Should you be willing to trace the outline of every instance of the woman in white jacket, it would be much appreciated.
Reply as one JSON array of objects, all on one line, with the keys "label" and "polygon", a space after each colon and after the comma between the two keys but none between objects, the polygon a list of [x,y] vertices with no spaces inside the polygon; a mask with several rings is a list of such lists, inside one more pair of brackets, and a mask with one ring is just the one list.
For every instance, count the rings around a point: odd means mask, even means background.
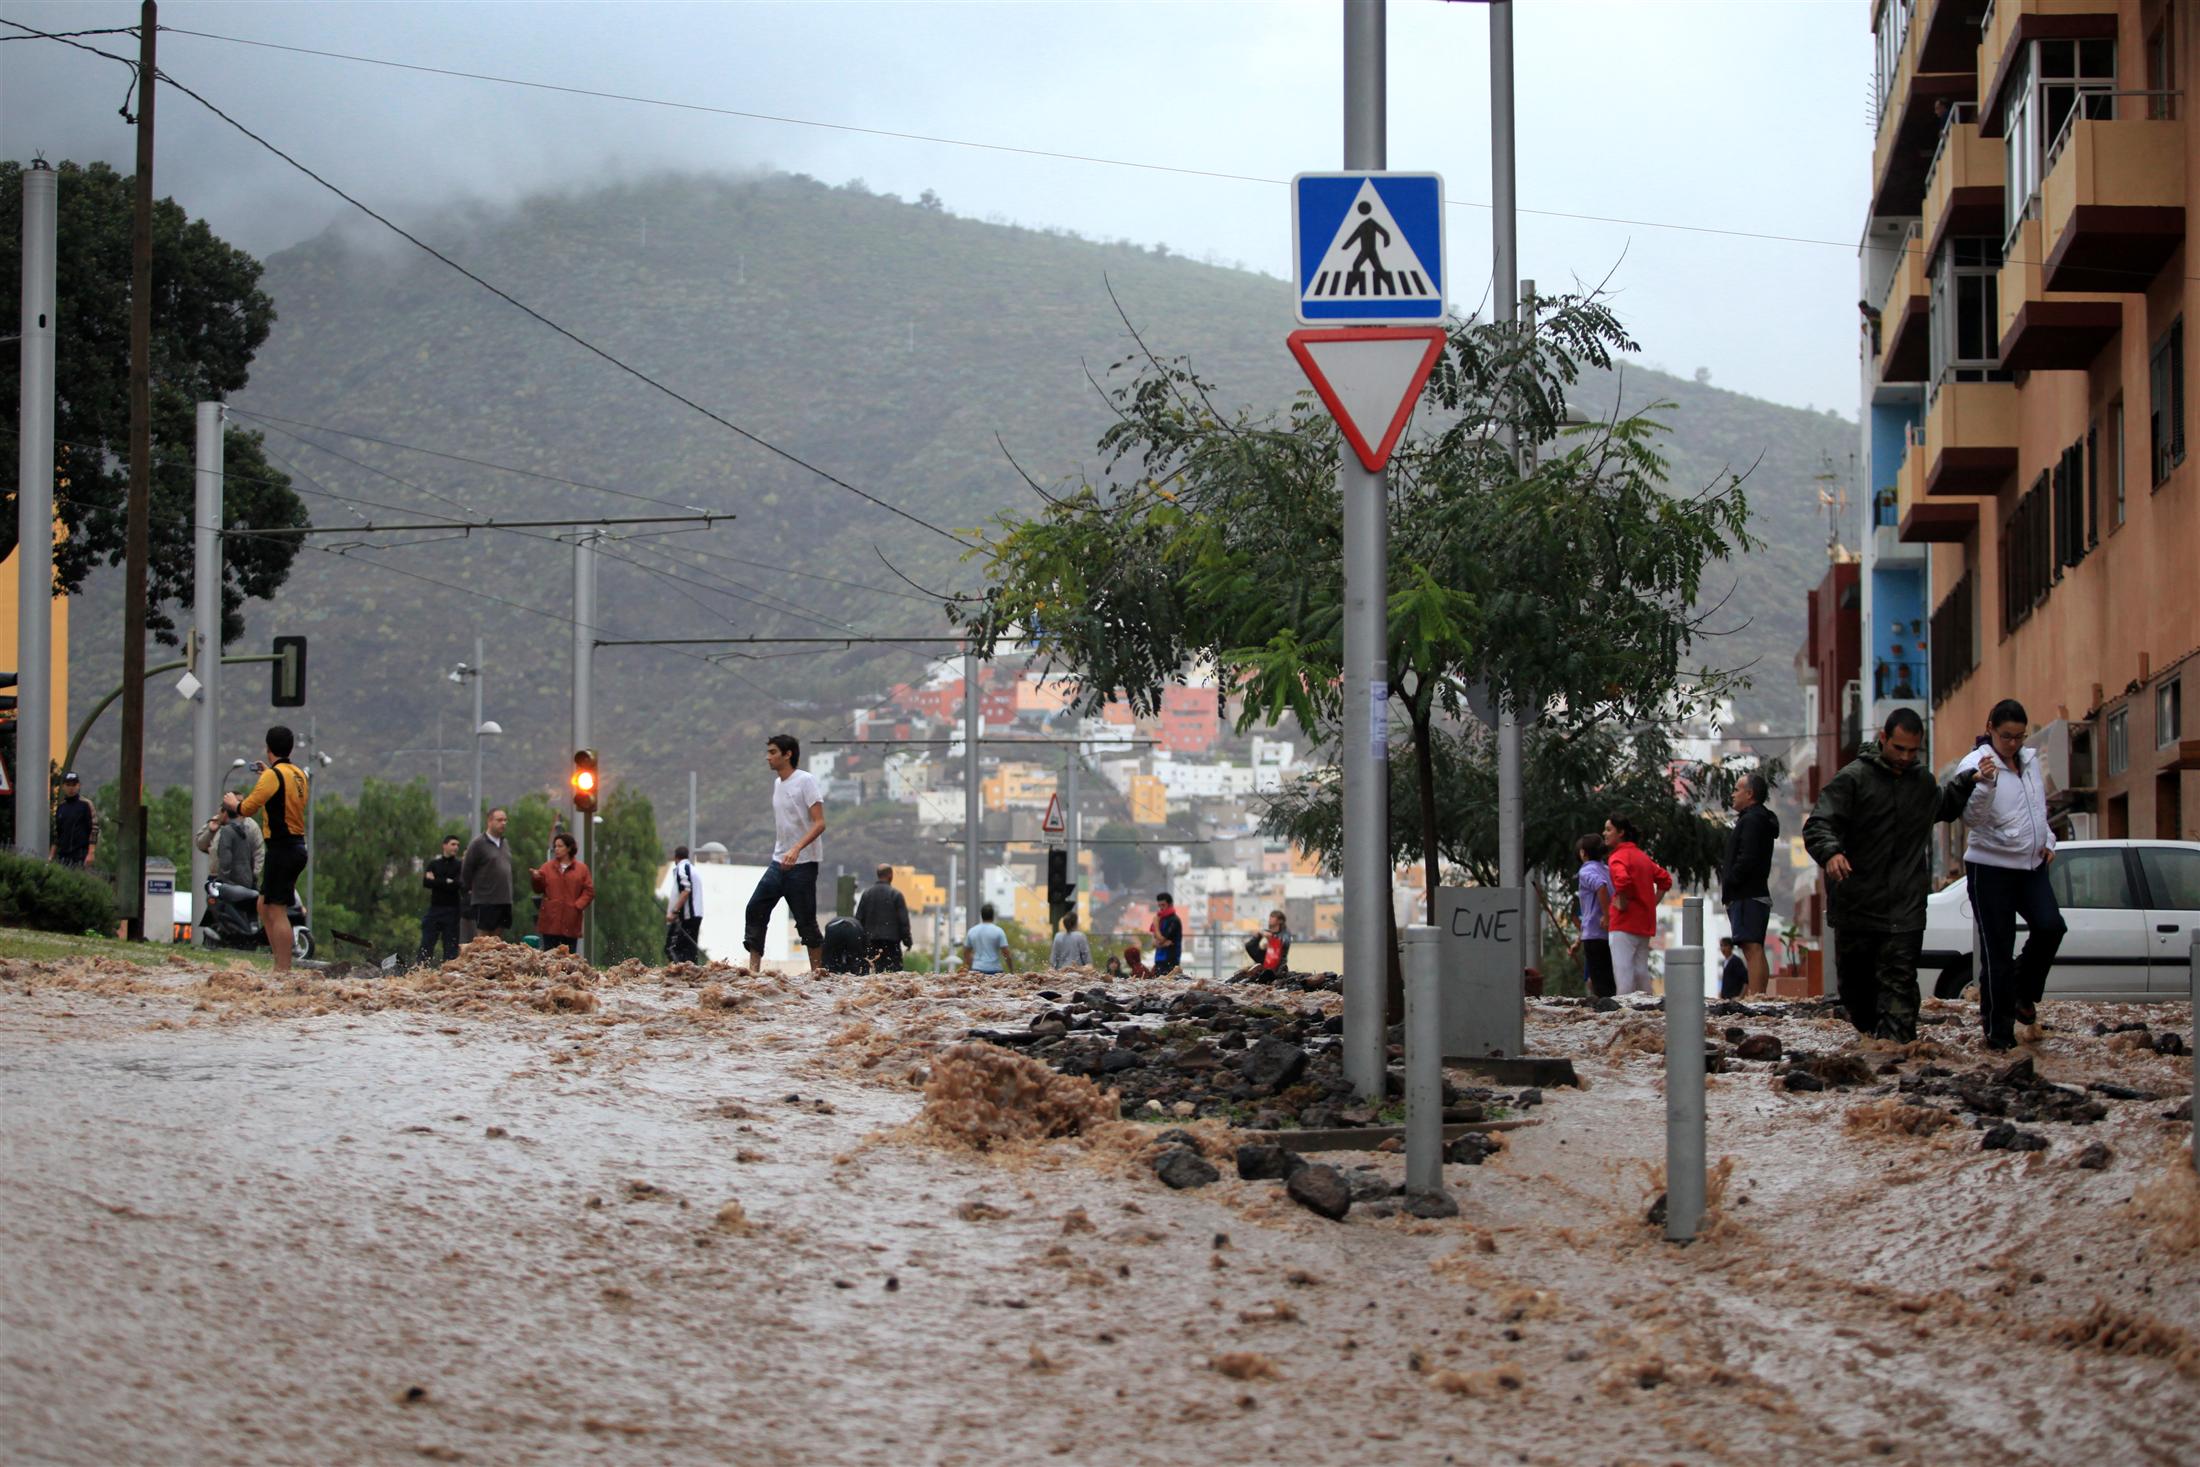
[{"label": "woman in white jacket", "polygon": [[[1958,766],[1957,774],[1974,769],[1978,778],[1962,816],[1967,832],[1966,871],[1977,936],[1981,1016],[1989,1050],[2013,1049],[2015,1025],[2036,1023],[2036,1007],[2066,928],[2047,874],[2056,850],[2046,805],[2045,775],[2036,750],[2024,746],[2029,716],[2016,700],[2003,700],[1991,710],[1985,738]],[[2022,955],[2013,957],[2016,920],[2021,914],[2030,930]]]}]

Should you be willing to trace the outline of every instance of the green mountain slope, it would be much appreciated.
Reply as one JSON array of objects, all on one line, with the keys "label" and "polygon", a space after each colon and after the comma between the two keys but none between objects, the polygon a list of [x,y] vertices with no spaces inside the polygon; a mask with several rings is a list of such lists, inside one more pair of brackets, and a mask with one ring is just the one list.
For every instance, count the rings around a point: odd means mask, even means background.
[{"label": "green mountain slope", "polygon": [[[1005,226],[808,180],[663,177],[424,224],[422,235],[545,314],[755,434],[932,523],[956,528],[1038,503],[1002,450],[1044,484],[1096,467],[1092,446],[1109,415],[1090,379],[1133,350],[1109,290],[1159,353],[1188,353],[1229,404],[1277,405],[1304,387],[1280,340],[1292,323],[1280,282],[1142,249]],[[637,381],[410,248],[344,229],[270,258],[265,281],[281,317],[237,406],[248,412],[343,428],[619,490],[602,493],[255,419],[326,527],[407,519],[359,499],[434,517],[462,509],[503,518],[674,513],[657,499],[737,516],[708,534],[628,539],[607,548],[599,615],[603,635],[634,637],[932,631],[937,605],[911,589],[973,586],[958,546],[774,455]],[[337,784],[429,772],[441,712],[453,809],[470,773],[466,694],[442,674],[487,639],[488,711],[508,732],[490,747],[491,797],[561,782],[568,745],[571,551],[548,538],[482,534],[321,538],[277,604],[253,611],[253,642],[278,629],[313,637],[312,706]],[[783,648],[779,657],[708,664],[692,649],[606,649],[599,655],[596,739],[611,777],[639,780],[671,832],[684,826],[687,769],[701,770],[708,834],[761,831],[761,735],[778,726],[830,737],[857,705],[923,665],[909,649]],[[1824,556],[1811,474],[1852,445],[1853,426],[1636,367],[1584,387],[1582,407],[1669,398],[1676,489],[1756,461],[1749,492],[1765,550],[1747,561],[1721,623],[1741,628],[1705,652],[1722,665],[1756,661],[1758,685],[1744,711],[1792,728],[1791,658]],[[116,677],[120,655],[100,643],[115,593],[103,582],[79,613],[78,706]],[[153,697],[153,780],[184,777],[189,733],[180,699]],[[238,675],[227,713],[237,752],[248,752],[266,718],[263,674]],[[111,764],[111,723],[82,758],[94,770]]]}]

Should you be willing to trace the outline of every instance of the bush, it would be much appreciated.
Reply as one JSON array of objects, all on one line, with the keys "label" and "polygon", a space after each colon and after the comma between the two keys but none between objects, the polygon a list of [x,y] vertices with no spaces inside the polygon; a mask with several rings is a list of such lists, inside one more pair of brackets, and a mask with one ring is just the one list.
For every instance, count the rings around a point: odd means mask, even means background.
[{"label": "bush", "polygon": [[114,934],[119,920],[117,900],[111,886],[86,872],[11,853],[0,853],[0,924],[70,934],[93,932],[103,936]]}]

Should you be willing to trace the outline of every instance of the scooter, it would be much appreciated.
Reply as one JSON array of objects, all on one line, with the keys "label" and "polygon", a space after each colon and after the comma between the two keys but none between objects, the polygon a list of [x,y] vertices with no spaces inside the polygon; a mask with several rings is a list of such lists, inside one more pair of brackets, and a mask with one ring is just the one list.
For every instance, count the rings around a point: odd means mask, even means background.
[{"label": "scooter", "polygon": [[[261,925],[258,912],[259,893],[256,889],[210,877],[205,883],[206,907],[198,929],[201,944],[208,948],[235,949],[257,949],[269,946],[267,936]],[[313,956],[316,945],[304,908],[294,899],[288,910],[292,936],[293,959],[304,960]]]}]

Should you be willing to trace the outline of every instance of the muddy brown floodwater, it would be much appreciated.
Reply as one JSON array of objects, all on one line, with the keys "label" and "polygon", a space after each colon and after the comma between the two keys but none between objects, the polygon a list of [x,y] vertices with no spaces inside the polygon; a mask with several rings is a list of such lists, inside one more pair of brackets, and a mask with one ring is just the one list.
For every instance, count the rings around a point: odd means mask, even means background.
[{"label": "muddy brown floodwater", "polygon": [[[1983,1067],[1970,1009],[1928,1006],[1927,1042],[1860,1050],[1870,1083],[1790,1091],[1778,1065],[1732,1063],[1708,1091],[1717,1201],[1703,1239],[1679,1249],[1644,1219],[1662,1160],[1661,1017],[1532,1004],[1534,1047],[1575,1058],[1587,1088],[1554,1090],[1486,1165],[1447,1167],[1459,1218],[1315,1217],[1270,1182],[1237,1179],[1223,1126],[1198,1124],[1222,1181],[1171,1192],[1143,1159],[1152,1130],[1060,1109],[1081,1134],[974,1150],[925,1106],[921,1086],[972,1025],[1015,1024],[1092,976],[751,980],[722,969],[580,969],[470,951],[443,972],[382,984],[93,962],[0,965],[0,1457],[23,1463],[652,1463],[1823,1462],[2107,1464],[2200,1462],[2200,1199],[2187,1162],[2189,1063],[2093,1028],[2141,1020],[2191,1039],[2189,1008],[2055,1005],[2030,1055],[2049,1082],[2110,1085],[2094,1124],[2021,1124],[2046,1150],[1989,1149],[1955,1100],[1946,1123],[1916,1124],[1894,1084]],[[1799,1007],[1710,1020],[1822,1053],[1855,1049],[1840,1023]],[[1395,1183],[1401,1156],[1350,1152],[1320,1159]],[[1233,989],[1298,1011],[1335,998]]]}]

